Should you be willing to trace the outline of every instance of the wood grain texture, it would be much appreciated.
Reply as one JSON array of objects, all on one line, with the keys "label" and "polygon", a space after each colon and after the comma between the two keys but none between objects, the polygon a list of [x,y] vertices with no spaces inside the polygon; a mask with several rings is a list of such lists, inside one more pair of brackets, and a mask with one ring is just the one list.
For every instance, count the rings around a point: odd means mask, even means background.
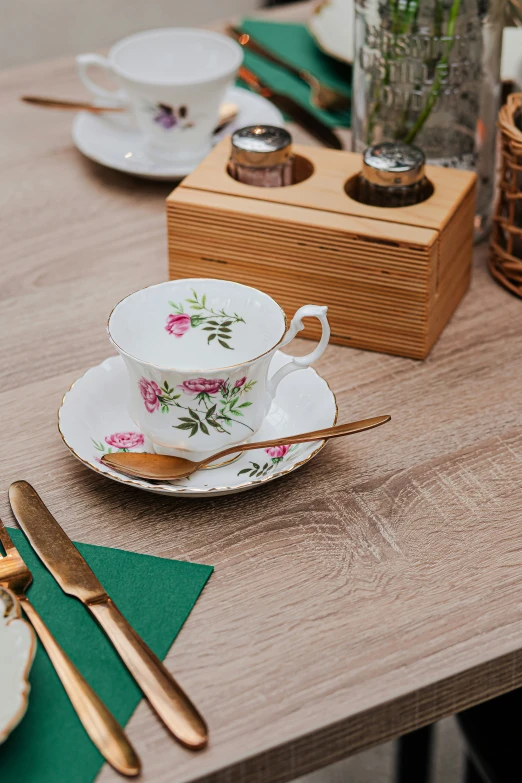
[{"label": "wood grain texture", "polygon": [[[344,186],[361,172],[361,156],[352,152],[327,149],[322,147],[303,147],[294,144],[294,151],[312,164],[314,174],[291,188],[272,188],[260,189],[238,182],[226,174],[225,170],[230,150],[230,141],[226,137],[214,149],[199,167],[184,179],[180,189],[187,188],[231,195],[237,198],[271,202],[321,210],[330,213],[419,227],[442,231],[452,216],[454,207],[473,187],[475,175],[469,172],[426,165],[426,175],[435,187],[433,195],[426,202],[399,209],[375,207],[364,204],[343,195]],[[176,190],[172,196],[176,200]]]},{"label": "wood grain texture", "polygon": [[[24,92],[80,97],[71,60],[0,73],[4,109],[0,117],[2,180],[0,195],[3,230],[0,297],[0,420],[2,436],[0,514],[7,525],[14,525],[5,493],[11,480],[26,479],[34,484],[70,536],[80,541],[212,564],[217,568],[168,657],[166,662],[208,720],[211,734],[210,748],[195,756],[172,741],[144,702],[129,723],[129,736],[143,760],[143,783],[281,783],[359,750],[522,684],[522,551],[521,542],[522,390],[520,302],[494,283],[485,270],[486,248],[477,250],[471,288],[425,363],[331,345],[317,366],[337,394],[341,421],[390,412],[393,418],[386,427],[330,445],[301,471],[253,492],[211,500],[177,500],[145,494],[97,476],[72,458],[57,433],[56,412],[63,393],[74,379],[110,353],[104,323],[112,305],[128,292],[168,277],[164,203],[171,186],[138,181],[88,163],[72,148],[69,117],[18,104],[17,96]],[[119,778],[105,767],[98,783],[115,783]]]},{"label": "wood grain texture", "polygon": [[[170,278],[213,277],[233,280],[261,289],[278,301],[290,319],[304,301],[328,305],[332,343],[386,352],[413,358],[425,358],[468,287],[472,261],[475,174],[427,166],[427,174],[434,186],[434,195],[425,202],[400,209],[385,209],[362,204],[347,195],[344,186],[360,172],[361,155],[295,144],[296,160],[308,159],[313,175],[286,188],[257,188],[235,181],[226,173],[231,141],[225,138],[168,197],[167,208]],[[319,325],[308,325],[303,337],[319,338]]]}]

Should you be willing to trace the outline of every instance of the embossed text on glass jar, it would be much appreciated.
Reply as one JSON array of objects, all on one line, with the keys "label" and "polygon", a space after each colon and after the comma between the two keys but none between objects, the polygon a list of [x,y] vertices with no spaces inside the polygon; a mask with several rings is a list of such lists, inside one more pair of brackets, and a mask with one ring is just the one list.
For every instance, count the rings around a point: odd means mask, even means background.
[{"label": "embossed text on glass jar", "polygon": [[384,141],[402,141],[415,144],[423,149],[429,164],[478,170],[479,188],[477,206],[477,226],[484,230],[491,208],[494,168],[495,115],[498,106],[500,55],[504,3],[499,0],[356,0],[353,137],[355,150],[361,152],[366,146]]}]

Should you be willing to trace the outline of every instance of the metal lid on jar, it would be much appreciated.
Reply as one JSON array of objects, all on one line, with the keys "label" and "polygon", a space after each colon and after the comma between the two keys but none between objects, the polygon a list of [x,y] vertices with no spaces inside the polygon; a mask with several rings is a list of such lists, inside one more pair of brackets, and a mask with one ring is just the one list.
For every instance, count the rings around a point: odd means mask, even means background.
[{"label": "metal lid on jar", "polygon": [[232,138],[231,159],[238,164],[253,167],[269,167],[286,162],[292,154],[292,136],[284,129],[276,126],[266,125],[246,126],[234,132]]},{"label": "metal lid on jar", "polygon": [[384,142],[368,148],[363,152],[363,164],[362,175],[369,182],[384,187],[392,187],[411,186],[424,178],[425,156],[421,149],[415,146],[399,142]]}]

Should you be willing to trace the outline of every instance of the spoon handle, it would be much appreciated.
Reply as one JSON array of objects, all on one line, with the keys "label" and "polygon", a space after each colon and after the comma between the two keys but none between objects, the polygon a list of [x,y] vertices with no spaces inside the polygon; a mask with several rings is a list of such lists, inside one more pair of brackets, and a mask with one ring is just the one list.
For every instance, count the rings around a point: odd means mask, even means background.
[{"label": "spoon handle", "polygon": [[221,451],[198,464],[200,468],[222,457],[241,451],[258,449],[291,444],[304,443],[317,440],[324,440],[356,433],[377,427],[387,422],[392,418],[389,414],[375,417],[353,422],[342,424],[316,431],[305,433],[287,436],[280,438],[259,442],[252,442],[234,446]]},{"label": "spoon handle", "polygon": [[87,102],[83,102],[49,98],[34,96],[22,96],[21,100],[26,103],[43,107],[70,110],[84,110],[92,113],[117,112],[123,112],[125,107],[118,107],[100,106]]},{"label": "spoon handle", "polygon": [[[30,96],[24,95],[19,99],[23,102],[41,107],[77,111],[81,110],[96,114],[100,114],[108,112],[114,112],[121,113],[127,111],[127,107],[118,106],[99,106],[90,102],[74,101],[63,99],[56,99],[37,96]],[[213,133],[216,133],[235,118],[238,113],[238,106],[230,102],[221,104],[219,112],[218,123],[214,129]]]}]

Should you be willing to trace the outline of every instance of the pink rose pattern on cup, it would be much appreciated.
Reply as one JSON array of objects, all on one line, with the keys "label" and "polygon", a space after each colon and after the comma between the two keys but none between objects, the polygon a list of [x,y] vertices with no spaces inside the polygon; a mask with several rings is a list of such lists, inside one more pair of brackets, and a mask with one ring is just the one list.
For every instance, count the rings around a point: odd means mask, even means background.
[{"label": "pink rose pattern on cup", "polygon": [[206,394],[210,396],[215,395],[222,387],[226,382],[222,379],[210,379],[199,378],[197,379],[191,379],[182,383],[178,388],[181,388],[187,394],[191,395]]},{"label": "pink rose pattern on cup", "polygon": [[[115,450],[122,452],[127,452],[133,449],[143,446],[145,439],[143,434],[139,432],[125,431],[127,432],[116,432],[104,437],[105,444],[103,441],[97,441],[91,438],[95,448],[101,454],[111,453]],[[105,466],[99,457],[96,457],[96,461]],[[104,445],[107,443],[108,448]]]},{"label": "pink rose pattern on cup", "polygon": [[[186,299],[184,303],[176,303],[168,301],[175,313],[168,315],[164,329],[170,334],[178,338],[182,337],[191,328],[202,328],[202,331],[207,332],[207,346],[218,344],[227,349],[234,350],[230,343],[232,339],[232,327],[239,323],[245,323],[244,319],[236,313],[232,315],[226,313],[223,309],[215,310],[207,306],[207,298],[204,293],[201,297],[192,288],[192,298]],[[185,313],[184,304],[194,313],[191,315]]]},{"label": "pink rose pattern on cup", "polygon": [[160,388],[155,382],[142,377],[138,383],[140,393],[147,411],[152,414],[159,410],[162,414],[167,414],[175,408],[188,412],[182,415],[178,414],[177,423],[171,426],[181,430],[190,431],[189,438],[199,432],[209,436],[212,429],[220,433],[231,434],[231,427],[243,426],[252,433],[253,429],[243,420],[246,411],[253,403],[245,397],[258,381],[248,381],[245,376],[232,383],[230,378],[207,379],[202,377],[186,380],[173,389],[165,380]]},{"label": "pink rose pattern on cup", "polygon": [[191,327],[191,320],[189,315],[182,313],[178,314],[172,314],[168,316],[165,328],[168,333],[179,338],[183,336]]},{"label": "pink rose pattern on cup", "polygon": [[152,413],[160,407],[161,391],[158,385],[154,381],[150,381],[143,377],[139,380],[139,387],[141,395],[144,401],[145,406],[148,412]]},{"label": "pink rose pattern on cup", "polygon": [[266,448],[265,451],[271,459],[262,465],[253,461],[249,461],[250,467],[244,468],[237,473],[238,476],[248,473],[250,477],[260,478],[265,476],[272,471],[276,466],[285,461],[287,457],[291,454],[298,448],[297,444],[292,445],[284,445]]}]

